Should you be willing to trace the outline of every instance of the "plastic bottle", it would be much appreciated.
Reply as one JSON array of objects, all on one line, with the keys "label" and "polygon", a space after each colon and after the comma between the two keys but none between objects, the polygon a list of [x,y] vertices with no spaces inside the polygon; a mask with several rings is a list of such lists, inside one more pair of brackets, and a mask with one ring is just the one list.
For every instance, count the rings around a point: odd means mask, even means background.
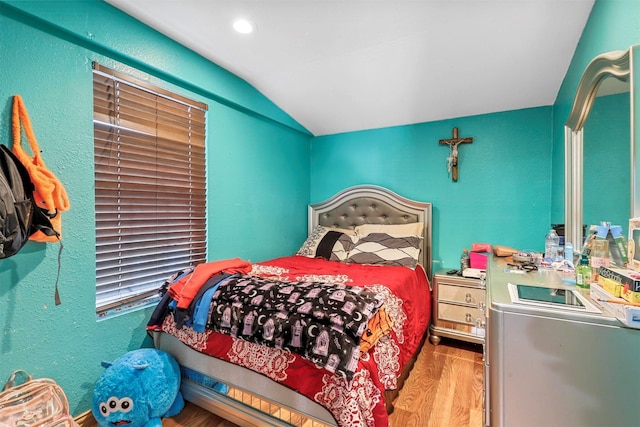
[{"label": "plastic bottle", "polygon": [[553,228],[545,237],[545,261],[549,262],[559,261],[559,237]]},{"label": "plastic bottle", "polygon": [[576,286],[582,288],[589,288],[592,280],[592,271],[588,258],[586,254],[581,254],[579,263],[576,267]]},{"label": "plastic bottle", "polygon": [[564,259],[572,263],[573,264],[574,263],[573,254],[573,246],[571,242],[566,242],[565,245],[564,255]]},{"label": "plastic bottle", "polygon": [[466,268],[470,268],[470,257],[468,249],[465,248],[460,259],[460,275]]}]

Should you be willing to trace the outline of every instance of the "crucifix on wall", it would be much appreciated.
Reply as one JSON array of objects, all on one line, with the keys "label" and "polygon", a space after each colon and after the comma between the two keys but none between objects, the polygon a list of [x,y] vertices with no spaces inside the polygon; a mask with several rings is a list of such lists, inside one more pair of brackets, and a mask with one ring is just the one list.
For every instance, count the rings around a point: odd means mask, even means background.
[{"label": "crucifix on wall", "polygon": [[473,143],[473,137],[459,138],[458,135],[458,128],[454,126],[452,133],[452,139],[442,139],[438,142],[441,144],[445,144],[449,145],[450,149],[450,154],[447,160],[447,164],[448,170],[451,174],[454,182],[458,180],[458,145],[462,143]]}]

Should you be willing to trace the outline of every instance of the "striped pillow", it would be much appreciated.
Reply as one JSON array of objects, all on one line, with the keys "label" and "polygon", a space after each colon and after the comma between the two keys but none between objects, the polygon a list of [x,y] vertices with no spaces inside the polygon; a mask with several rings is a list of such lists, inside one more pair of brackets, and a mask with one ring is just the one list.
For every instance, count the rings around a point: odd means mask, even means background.
[{"label": "striped pillow", "polygon": [[420,251],[421,236],[412,235],[408,236],[393,235],[382,233],[371,233],[364,236],[360,236],[354,247],[350,250],[345,262],[362,264],[404,266],[414,269],[418,262]]}]

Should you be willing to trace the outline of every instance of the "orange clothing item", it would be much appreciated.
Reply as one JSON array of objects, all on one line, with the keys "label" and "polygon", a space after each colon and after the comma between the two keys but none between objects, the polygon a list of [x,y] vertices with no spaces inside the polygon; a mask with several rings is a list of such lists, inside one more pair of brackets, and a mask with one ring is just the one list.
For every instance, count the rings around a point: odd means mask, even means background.
[{"label": "orange clothing item", "polygon": [[221,272],[234,273],[249,273],[252,267],[250,262],[238,258],[211,262],[197,265],[192,273],[185,276],[169,287],[168,291],[170,296],[177,301],[177,308],[187,309],[202,286],[214,275]]},{"label": "orange clothing item", "polygon": [[361,336],[360,347],[361,354],[368,352],[371,347],[373,347],[382,336],[389,334],[393,326],[393,322],[386,310],[384,304],[368,322],[368,327]]}]

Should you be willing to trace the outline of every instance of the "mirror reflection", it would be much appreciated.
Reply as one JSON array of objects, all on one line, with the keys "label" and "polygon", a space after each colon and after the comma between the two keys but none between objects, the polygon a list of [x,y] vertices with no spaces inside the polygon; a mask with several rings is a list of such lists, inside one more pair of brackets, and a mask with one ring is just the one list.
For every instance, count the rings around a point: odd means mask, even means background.
[{"label": "mirror reflection", "polygon": [[630,85],[628,79],[622,81],[612,77],[608,77],[601,82],[592,107],[583,129],[583,221],[587,226],[606,221],[623,227],[623,235],[627,236],[628,225],[631,207],[631,181],[630,158],[631,154],[630,95]]},{"label": "mirror reflection", "polygon": [[625,51],[612,51],[596,56],[586,68],[577,89],[575,100],[565,126],[565,240],[573,243],[576,252],[581,252],[584,241],[583,228],[605,221],[622,227],[626,237],[629,218],[633,217],[635,202],[633,184],[636,178],[630,157],[636,154],[633,148],[635,139],[632,131],[633,109],[630,104],[633,97],[630,86],[631,66],[630,62],[632,48]]}]

